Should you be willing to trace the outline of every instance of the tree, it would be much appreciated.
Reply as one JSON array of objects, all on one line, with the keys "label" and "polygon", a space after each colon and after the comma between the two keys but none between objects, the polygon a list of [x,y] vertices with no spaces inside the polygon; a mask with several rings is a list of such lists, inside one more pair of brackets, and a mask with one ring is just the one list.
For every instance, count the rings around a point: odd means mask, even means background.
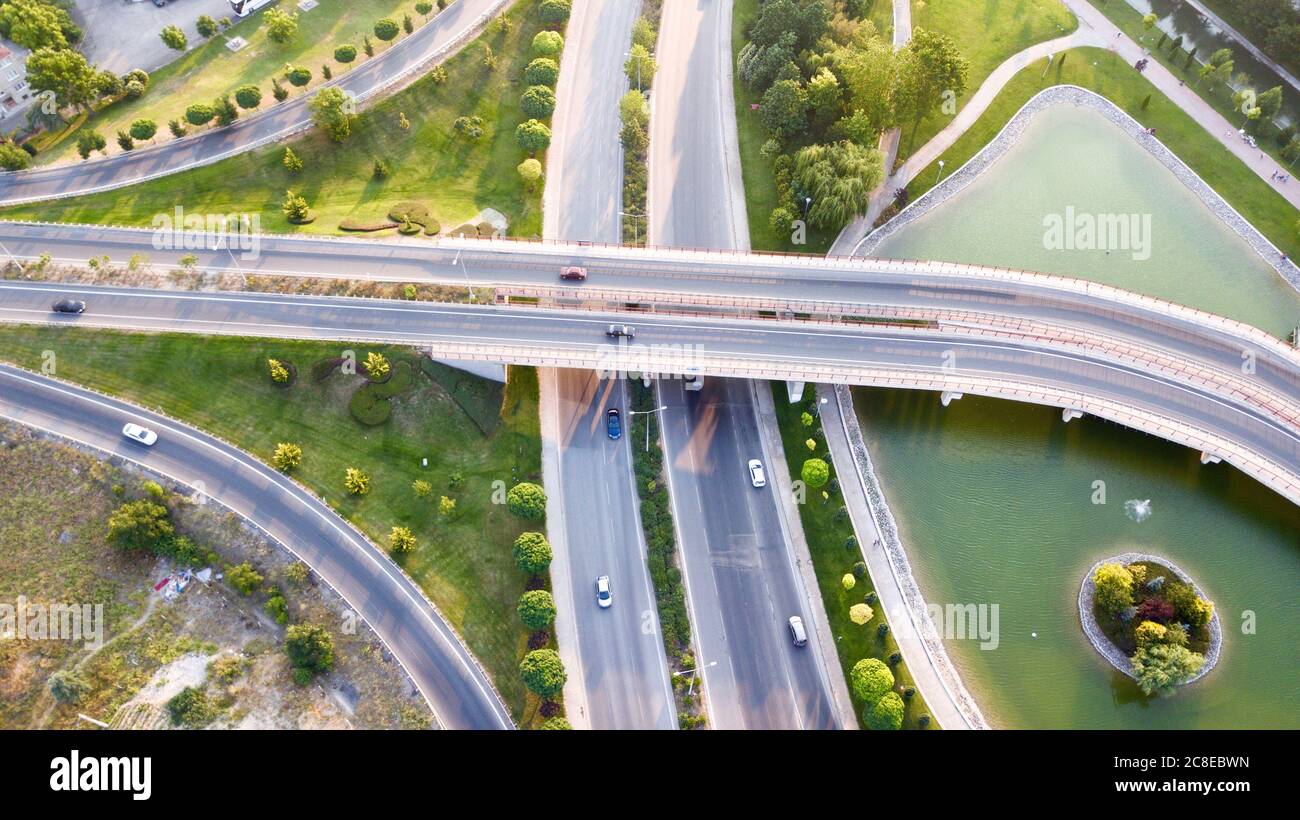
[{"label": "tree", "polygon": [[291,665],[297,670],[304,670],[309,678],[311,674],[329,671],[334,665],[334,650],[332,637],[326,629],[314,623],[288,626],[285,639],[285,650]]},{"label": "tree", "polygon": [[33,51],[43,48],[66,49],[70,46],[63,28],[71,22],[66,11],[42,0],[11,0],[0,8],[0,33],[17,44]]},{"label": "tree", "polygon": [[391,365],[387,358],[381,353],[374,351],[369,351],[363,363],[363,367],[372,382],[380,382],[386,380],[391,372]]},{"label": "tree", "polygon": [[850,673],[850,686],[854,695],[867,704],[874,704],[894,687],[895,679],[891,670],[880,660],[873,658],[866,658],[855,663]]},{"label": "tree", "polygon": [[819,458],[809,458],[804,461],[801,470],[801,479],[810,487],[816,489],[826,485],[829,479],[829,466],[825,461]]},{"label": "tree", "polygon": [[432,12],[433,6],[430,2],[417,2],[415,5],[415,10],[422,16],[427,17]]},{"label": "tree", "polygon": [[530,630],[546,629],[554,622],[557,610],[552,594],[545,590],[528,590],[520,597],[517,607],[517,612],[524,625]]},{"label": "tree", "polygon": [[554,110],[556,103],[556,96],[554,90],[547,86],[541,85],[536,85],[528,88],[521,97],[521,108],[525,116],[535,119],[544,119],[550,116]]},{"label": "tree", "polygon": [[217,708],[202,688],[187,686],[166,702],[166,707],[172,725],[197,729],[208,725],[217,716]]},{"label": "tree", "polygon": [[772,136],[781,142],[785,142],[807,131],[808,126],[807,113],[809,105],[807,93],[799,82],[794,80],[779,80],[771,85],[761,98],[760,112],[764,125]]},{"label": "tree", "polygon": [[52,696],[60,703],[75,703],[87,694],[91,689],[90,685],[83,676],[73,670],[59,670],[50,676],[48,685]]},{"label": "tree", "polygon": [[902,699],[896,692],[889,691],[873,704],[869,704],[864,710],[863,715],[864,722],[870,730],[897,730],[901,728],[904,714],[904,705]]},{"label": "tree", "polygon": [[332,86],[319,90],[309,104],[313,120],[317,126],[325,130],[335,142],[343,142],[351,133],[351,125],[354,118],[351,101],[339,87]]},{"label": "tree", "polygon": [[216,99],[213,104],[213,106],[218,127],[228,126],[238,119],[238,109],[228,96]]},{"label": "tree", "polygon": [[522,482],[511,487],[507,494],[507,506],[511,513],[519,517],[532,520],[538,520],[544,517],[546,508],[546,496],[542,488],[537,484],[526,482]]},{"label": "tree", "polygon": [[1163,625],[1153,621],[1142,621],[1134,631],[1134,639],[1139,647],[1157,643],[1162,643],[1166,641],[1168,629]]},{"label": "tree", "polygon": [[88,159],[91,152],[96,150],[101,151],[105,149],[107,144],[105,139],[99,132],[92,130],[83,130],[78,134],[77,145],[78,152],[83,159]]},{"label": "tree", "polygon": [[912,39],[899,52],[898,74],[895,86],[895,110],[900,120],[910,120],[914,124],[942,104],[946,98],[956,99],[965,91],[969,65],[950,36],[918,28],[913,31]]},{"label": "tree", "polygon": [[173,119],[168,122],[168,129],[174,137],[179,138],[183,137],[187,132],[185,125],[179,119]]},{"label": "tree", "polygon": [[[404,32],[408,34],[413,33],[414,29],[414,24],[409,14],[404,14],[402,25]],[[500,19],[505,20],[509,20],[503,14]]]},{"label": "tree", "polygon": [[554,58],[562,51],[564,42],[563,37],[558,31],[540,31],[532,40],[532,49],[536,55]]},{"label": "tree", "polygon": [[567,677],[562,661],[557,653],[550,649],[537,649],[526,653],[519,667],[524,684],[529,690],[542,697],[549,699],[560,695]]},{"label": "tree", "polygon": [[545,57],[538,57],[531,61],[525,71],[525,81],[531,85],[541,85],[554,87],[557,81],[559,69],[558,65],[553,59]]},{"label": "tree", "polygon": [[31,156],[24,150],[9,140],[0,143],[0,169],[7,171],[14,171],[26,168],[30,163]]},{"label": "tree", "polygon": [[233,589],[245,596],[249,596],[261,588],[265,578],[247,561],[238,565],[227,567],[226,579]]},{"label": "tree", "polygon": [[142,499],[121,504],[110,516],[108,520],[109,537],[120,547],[133,550],[144,549],[155,549],[159,542],[173,536],[175,532],[166,507],[148,500]]},{"label": "tree", "polygon": [[237,104],[244,109],[252,109],[257,108],[261,104],[263,97],[263,93],[258,85],[253,84],[250,84],[239,87],[235,92],[234,97]]},{"label": "tree", "polygon": [[292,86],[299,87],[303,87],[309,84],[312,78],[311,70],[303,66],[292,66],[287,71],[285,75]]},{"label": "tree", "polygon": [[349,494],[359,496],[368,493],[370,484],[369,476],[360,469],[352,467],[348,467],[345,471],[345,488]]},{"label": "tree", "polygon": [[1101,610],[1114,617],[1127,607],[1132,606],[1134,585],[1131,573],[1123,566],[1118,563],[1103,563],[1094,573],[1094,601]]},{"label": "tree", "polygon": [[1260,110],[1262,118],[1266,120],[1271,120],[1275,119],[1280,111],[1282,100],[1282,90],[1281,86],[1276,86],[1259,95],[1256,101],[1256,104]]},{"label": "tree", "polygon": [[415,549],[417,542],[416,538],[411,530],[405,527],[395,526],[390,530],[390,545],[393,552],[409,552]]},{"label": "tree", "polygon": [[1159,18],[1153,13],[1148,13],[1142,16],[1142,22],[1144,30],[1149,30],[1154,27]]},{"label": "tree", "polygon": [[286,197],[282,204],[281,209],[290,223],[295,224],[305,224],[311,220],[309,205],[304,197],[296,195],[293,190],[286,191]]},{"label": "tree", "polygon": [[548,541],[542,533],[536,532],[524,532],[515,540],[512,550],[513,557],[520,570],[531,575],[539,574],[547,569],[552,559],[552,551]]},{"label": "tree", "polygon": [[541,163],[536,158],[528,158],[521,162],[517,167],[517,171],[527,186],[527,190],[531,192],[534,188],[537,181],[541,178],[543,171]]},{"label": "tree", "polygon": [[1193,627],[1205,626],[1210,620],[1213,614],[1213,603],[1200,598],[1189,584],[1178,583],[1166,584],[1164,591],[1165,598],[1174,608],[1178,618]]},{"label": "tree", "polygon": [[198,34],[208,40],[219,32],[219,27],[216,21],[208,15],[204,14],[199,17],[196,22],[196,27]]},{"label": "tree", "polygon": [[453,131],[471,142],[476,142],[484,135],[484,125],[481,117],[475,115],[473,116],[463,116],[457,117],[453,124]]},{"label": "tree", "polygon": [[656,61],[645,46],[635,43],[631,48],[624,65],[624,71],[629,81],[639,90],[649,87],[658,67]]},{"label": "tree", "polygon": [[183,31],[178,27],[174,25],[169,25],[161,30],[160,36],[164,44],[173,50],[182,51],[188,50],[188,42],[187,37]]},{"label": "tree", "polygon": [[338,62],[344,64],[351,64],[356,58],[358,53],[356,46],[349,44],[345,44],[337,47],[334,52],[334,59]]},{"label": "tree", "polygon": [[530,119],[518,125],[515,134],[517,142],[523,150],[527,151],[530,155],[534,155],[539,151],[545,150],[549,146],[551,138],[551,131],[546,125],[536,119]]},{"label": "tree", "polygon": [[1167,643],[1157,643],[1140,647],[1131,659],[1132,669],[1138,684],[1145,695],[1169,696],[1177,686],[1189,680],[1199,672],[1204,665],[1205,659],[1202,655],[1192,652],[1185,647]]},{"label": "tree", "polygon": [[187,108],[185,114],[186,121],[192,125],[197,126],[201,126],[211,122],[217,114],[212,105],[205,103],[194,103]]},{"label": "tree", "polygon": [[373,30],[376,37],[382,41],[387,42],[392,40],[398,36],[401,30],[398,24],[390,18],[384,18],[375,23]]},{"label": "tree", "polygon": [[794,32],[788,31],[772,43],[761,44],[752,40],[741,49],[737,56],[737,74],[751,89],[766,89],[787,66],[791,66],[796,55],[795,45],[797,37]]},{"label": "tree", "polygon": [[277,444],[272,457],[272,463],[279,471],[287,473],[300,465],[303,452],[301,447],[294,443],[281,442]]},{"label": "tree", "polygon": [[298,18],[297,13],[284,11],[278,7],[273,7],[264,11],[263,16],[267,29],[267,38],[274,43],[281,44],[287,43],[295,37],[298,30]]},{"label": "tree", "polygon": [[849,141],[842,141],[828,145],[814,145],[803,148],[795,156],[793,175],[799,189],[814,200],[808,210],[808,219],[811,225],[835,230],[866,210],[871,192],[884,178],[883,155],[876,149],[868,148]]},{"label": "tree", "polygon": [[373,57],[375,52],[374,47],[368,35],[363,36],[363,41],[362,48],[367,57]]},{"label": "tree", "polygon": [[138,140],[152,140],[157,131],[157,125],[155,121],[141,118],[132,122],[129,130],[132,137]]},{"label": "tree", "polygon": [[291,147],[286,147],[282,162],[286,169],[291,173],[295,174],[299,172],[303,169],[303,162],[299,156],[295,153]]},{"label": "tree", "polygon": [[281,102],[285,100],[289,96],[289,92],[279,81],[279,80],[273,77],[271,80],[273,97],[276,101]]},{"label": "tree", "polygon": [[571,5],[570,0],[542,0],[540,11],[541,20],[549,27],[558,28],[568,21],[571,11]]},{"label": "tree", "polygon": [[42,48],[35,51],[28,57],[26,65],[28,85],[37,91],[48,91],[55,94],[60,105],[72,105],[82,108],[93,99],[97,93],[98,74],[79,52],[69,49]]}]

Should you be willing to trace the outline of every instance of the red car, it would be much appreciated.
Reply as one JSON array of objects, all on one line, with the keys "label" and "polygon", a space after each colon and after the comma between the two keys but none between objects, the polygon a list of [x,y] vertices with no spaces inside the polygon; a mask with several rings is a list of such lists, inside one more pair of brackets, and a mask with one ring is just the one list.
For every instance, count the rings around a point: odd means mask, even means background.
[{"label": "red car", "polygon": [[587,278],[587,271],[584,267],[576,266],[568,266],[561,269],[560,276],[561,280],[569,280],[582,281]]}]

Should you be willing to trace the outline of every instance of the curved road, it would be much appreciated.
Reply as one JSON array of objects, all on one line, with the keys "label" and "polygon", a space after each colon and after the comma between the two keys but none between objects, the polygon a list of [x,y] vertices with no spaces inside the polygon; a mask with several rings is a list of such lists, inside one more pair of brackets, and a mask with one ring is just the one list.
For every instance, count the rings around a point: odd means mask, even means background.
[{"label": "curved road", "polygon": [[[138,463],[148,469],[195,488],[249,520],[308,564],[372,627],[413,680],[445,729],[513,729],[512,719],[480,667],[450,627],[424,597],[421,591],[381,553],[319,499],[250,455],[208,434],[126,402],[0,363],[0,417],[26,424]],[[119,431],[128,420],[142,423],[160,434],[154,447],[144,447],[124,439]]]},{"label": "curved road", "polygon": [[[310,125],[308,102],[314,94],[304,94],[267,109],[264,113],[240,119],[228,127],[211,129],[182,139],[79,164],[0,173],[0,206],[70,196],[122,187],[224,159],[287,136]],[[504,4],[507,0],[456,0],[427,24],[397,41],[394,45],[323,86],[337,86],[361,102],[387,88],[458,46]]]}]

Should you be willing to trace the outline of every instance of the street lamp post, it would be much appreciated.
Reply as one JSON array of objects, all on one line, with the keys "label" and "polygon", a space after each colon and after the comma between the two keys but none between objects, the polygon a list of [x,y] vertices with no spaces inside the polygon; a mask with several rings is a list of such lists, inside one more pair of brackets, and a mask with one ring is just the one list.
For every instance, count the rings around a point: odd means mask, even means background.
[{"label": "street lamp post", "polygon": [[453,268],[457,263],[461,266],[466,279],[469,296],[470,301],[476,301],[476,296],[473,290],[471,280],[466,266],[464,262],[461,258],[461,250],[458,250],[453,261]]},{"label": "street lamp post", "polygon": [[[639,411],[628,410],[628,414],[629,418],[639,414],[653,414],[668,409],[666,405],[649,410]],[[646,436],[645,451],[649,452],[650,430],[649,424],[647,421],[646,430]]]},{"label": "street lamp post", "polygon": [[943,169],[945,164],[944,160],[940,159],[938,162],[938,171],[936,179],[936,184],[938,183],[942,176]]},{"label": "street lamp post", "polygon": [[[635,219],[644,219],[646,218],[644,214],[638,214],[619,211],[619,216],[628,217]],[[639,244],[639,230],[637,227],[637,223],[634,222],[634,244]]]},{"label": "street lamp post", "polygon": [[717,665],[718,661],[713,661],[701,667],[695,667],[677,672],[672,673],[672,677],[678,677],[683,675],[690,674],[691,678],[688,687],[688,695],[692,694],[694,682],[697,676],[697,672]]}]

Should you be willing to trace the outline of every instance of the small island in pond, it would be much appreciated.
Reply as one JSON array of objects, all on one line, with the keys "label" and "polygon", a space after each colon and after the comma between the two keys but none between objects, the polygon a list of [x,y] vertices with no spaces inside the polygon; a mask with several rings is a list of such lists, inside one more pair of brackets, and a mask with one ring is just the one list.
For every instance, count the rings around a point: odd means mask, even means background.
[{"label": "small island in pond", "polygon": [[1145,695],[1169,696],[1180,686],[1198,679],[1216,665],[1221,643],[1221,632],[1214,606],[1187,576],[1170,563],[1155,556],[1130,553],[1096,563],[1085,578],[1079,597],[1080,618],[1090,642],[1112,665],[1135,680]]}]

